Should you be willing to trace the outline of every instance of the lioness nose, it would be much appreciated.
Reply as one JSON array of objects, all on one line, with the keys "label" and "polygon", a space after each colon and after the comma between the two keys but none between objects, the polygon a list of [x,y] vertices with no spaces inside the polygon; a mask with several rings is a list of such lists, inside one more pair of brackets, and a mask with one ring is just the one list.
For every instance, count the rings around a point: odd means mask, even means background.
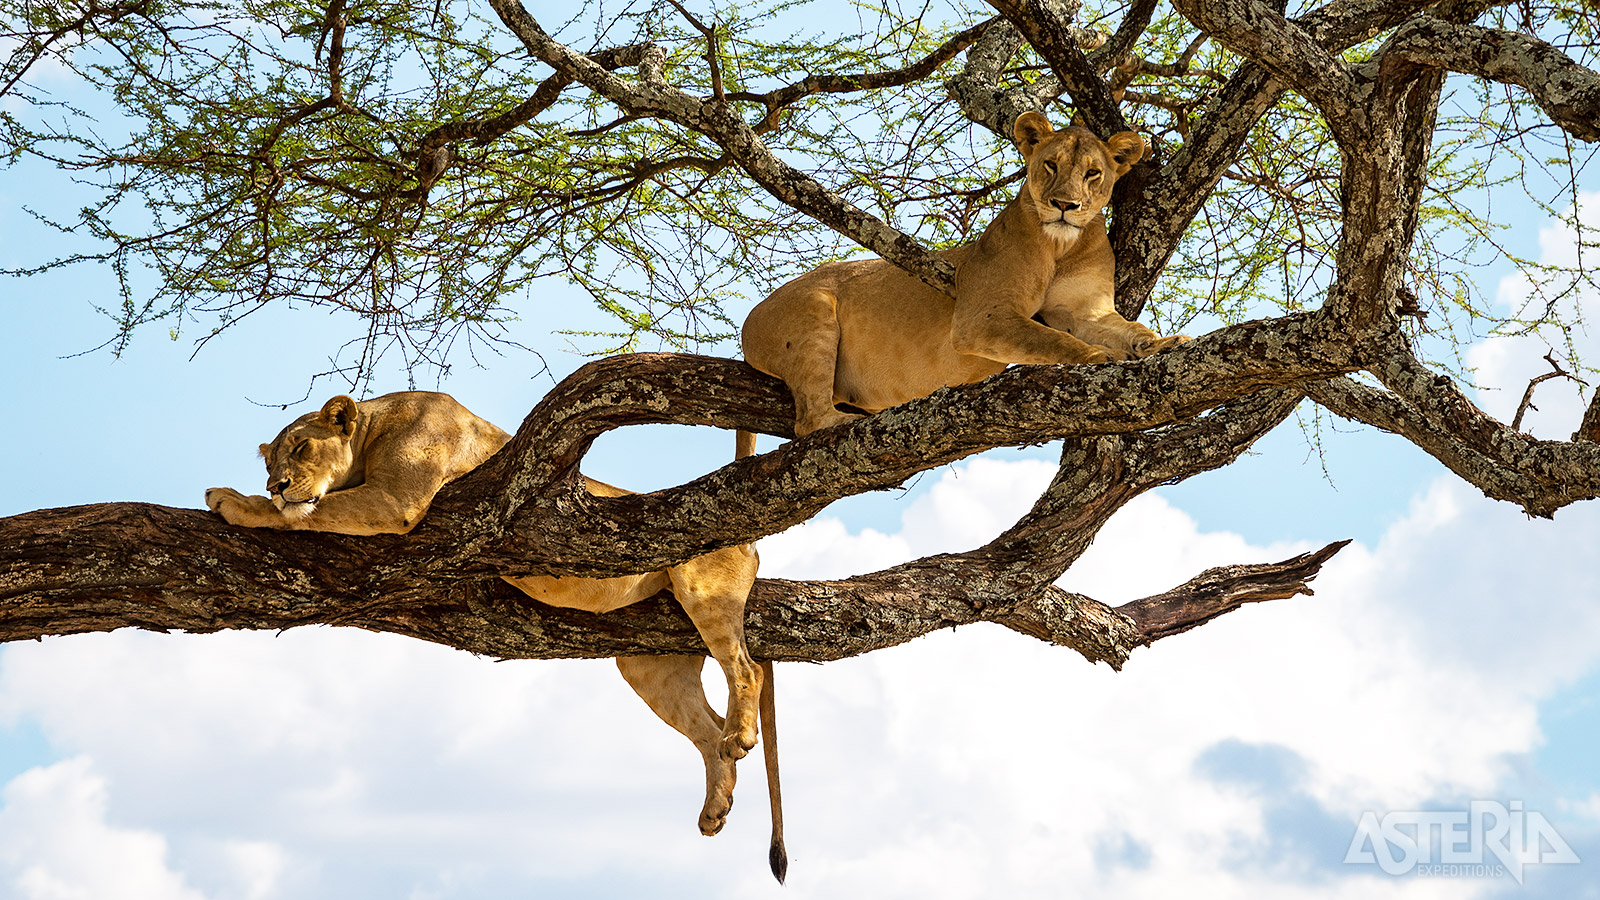
[{"label": "lioness nose", "polygon": [[269,483],[268,488],[269,493],[282,493],[290,484],[291,478],[285,477],[275,483]]},{"label": "lioness nose", "polygon": [[1075,211],[1081,208],[1081,202],[1058,199],[1054,199],[1051,204],[1063,212]]}]

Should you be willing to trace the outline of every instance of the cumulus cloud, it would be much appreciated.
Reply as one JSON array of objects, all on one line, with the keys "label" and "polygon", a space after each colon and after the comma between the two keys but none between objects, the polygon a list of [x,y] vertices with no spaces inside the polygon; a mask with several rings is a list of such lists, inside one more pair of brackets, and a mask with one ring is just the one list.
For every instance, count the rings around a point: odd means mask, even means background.
[{"label": "cumulus cloud", "polygon": [[88,758],[77,757],[15,777],[4,789],[0,814],[0,893],[18,900],[91,900],[116,897],[131,900],[201,900],[202,896],[187,885],[182,876],[167,867],[167,843],[161,835],[145,829],[120,828],[107,823],[108,792],[106,780],[94,771]]}]

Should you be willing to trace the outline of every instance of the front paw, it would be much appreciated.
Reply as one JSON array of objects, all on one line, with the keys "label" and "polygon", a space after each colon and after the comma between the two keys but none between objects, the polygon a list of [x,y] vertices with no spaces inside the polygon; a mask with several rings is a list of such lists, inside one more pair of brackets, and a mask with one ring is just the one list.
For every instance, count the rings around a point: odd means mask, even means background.
[{"label": "front paw", "polygon": [[205,490],[205,500],[207,507],[212,511],[222,515],[222,506],[225,500],[231,499],[240,502],[244,502],[244,496],[234,489],[223,487],[216,487]]},{"label": "front paw", "polygon": [[805,420],[797,420],[795,428],[796,437],[802,437],[814,431],[833,426],[850,423],[866,416],[858,413],[849,413],[832,408],[828,408],[818,415]]},{"label": "front paw", "polygon": [[271,501],[264,497],[244,495],[230,488],[211,488],[206,491],[207,506],[219,515],[229,524],[244,527],[283,527],[282,517],[272,505]]},{"label": "front paw", "polygon": [[1134,347],[1135,358],[1144,358],[1193,339],[1188,336],[1184,335],[1171,335],[1171,336],[1151,338],[1141,342]]},{"label": "front paw", "polygon": [[1113,357],[1106,348],[1096,345],[1090,345],[1086,350],[1082,352],[1079,358],[1073,361],[1073,364],[1085,365],[1090,364],[1098,364],[1112,361]]}]

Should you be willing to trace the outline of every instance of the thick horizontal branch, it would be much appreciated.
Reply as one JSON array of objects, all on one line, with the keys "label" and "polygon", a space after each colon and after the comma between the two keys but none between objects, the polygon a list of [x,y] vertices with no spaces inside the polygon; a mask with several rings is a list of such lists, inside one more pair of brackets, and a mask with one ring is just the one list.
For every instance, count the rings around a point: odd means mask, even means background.
[{"label": "thick horizontal branch", "polygon": [[[763,456],[734,462],[691,484],[649,495],[597,499],[583,490],[575,469],[595,434],[643,421],[706,424],[787,433],[793,412],[779,383],[738,362],[668,355],[632,355],[590,364],[537,406],[502,453],[442,492],[420,526],[409,535],[361,537],[232,527],[211,513],[127,503],[41,511],[0,521],[0,640],[133,626],[194,631],[335,623],[404,634],[499,656],[611,655],[629,652],[686,652],[698,643],[675,607],[658,603],[599,618],[541,607],[498,581],[498,576],[532,573],[614,576],[674,564],[713,547],[745,542],[803,520],[834,498],[885,485],[987,447],[1073,436],[1058,483],[1017,527],[989,546],[964,554],[935,557],[838,583],[761,582],[749,610],[753,644],[779,659],[857,654],[951,625],[993,620],[1119,665],[1140,636],[1124,621],[1088,599],[1068,599],[1028,572],[1026,559],[1063,569],[1125,499],[1160,482],[1223,464],[1288,413],[1295,394],[1257,389],[1350,369],[1347,335],[1321,334],[1315,315],[1238,326],[1144,361],[1088,367],[1024,367],[785,445]],[[1221,403],[1229,408],[1193,419]]]},{"label": "thick horizontal branch", "polygon": [[1388,42],[1386,57],[1524,87],[1555,124],[1576,138],[1586,141],[1600,141],[1600,74],[1582,65],[1553,46],[1530,35],[1464,24],[1452,24],[1427,15],[1420,15],[1403,24]]},{"label": "thick horizontal branch", "polygon": [[[101,567],[95,554],[59,573],[58,583],[48,588],[18,591],[11,587],[27,563],[28,552],[0,551],[0,642],[136,627],[151,631],[202,633],[236,629],[275,630],[311,624],[336,625],[417,638],[500,659],[604,658],[639,653],[704,653],[704,647],[688,618],[667,593],[604,615],[544,606],[495,578],[440,586],[418,571],[386,596],[360,596],[339,589],[336,579],[291,584],[274,577],[270,555],[257,558],[253,567],[238,568],[238,560],[209,557],[208,566],[186,565],[181,552],[198,536],[200,553],[206,554],[233,529],[207,513],[136,504],[104,504],[80,509],[74,543],[85,547],[93,534],[142,542],[168,574],[165,582],[131,577]],[[831,583],[758,579],[747,606],[746,633],[756,657],[787,661],[832,661],[896,645],[937,630],[987,621],[1078,651],[1088,659],[1121,667],[1132,650],[1162,637],[1126,614],[1146,604],[1194,594],[1193,611],[1226,596],[1232,604],[1285,597],[1286,579],[1266,576],[1272,566],[1237,566],[1238,584],[1230,583],[1224,570],[1212,570],[1175,590],[1118,609],[1053,588],[1022,599],[946,560],[937,564],[920,563]],[[330,573],[357,561],[334,553],[323,560]],[[300,533],[297,539],[321,543],[330,536]],[[1211,618],[1226,610],[1191,613]]]},{"label": "thick horizontal branch", "polygon": [[732,361],[657,355],[627,356],[592,364],[551,395],[498,457],[443,490],[422,524],[409,535],[365,537],[233,528],[209,513],[124,504],[34,512],[0,521],[0,597],[41,607],[40,620],[59,621],[48,605],[58,590],[153,595],[188,616],[169,625],[182,628],[233,627],[237,596],[258,596],[270,627],[325,619],[330,613],[307,598],[336,598],[339,608],[354,612],[407,599],[418,603],[500,574],[619,575],[676,564],[715,547],[744,543],[801,522],[838,497],[899,484],[915,473],[994,446],[1040,443],[1065,436],[1121,433],[1184,420],[1258,388],[1347,371],[1354,365],[1331,334],[1318,337],[1313,316],[1235,327],[1141,362],[1088,367],[1020,367],[979,385],[963,386],[844,427],[824,430],[756,458],[737,461],[685,486],[645,495],[605,499],[587,495],[576,477],[576,462],[595,435],[622,425],[647,422],[710,424],[783,433],[793,418],[776,382]]},{"label": "thick horizontal branch", "polygon": [[[561,558],[565,573],[595,575],[620,563],[648,571],[716,548],[746,542],[802,522],[839,497],[897,486],[916,473],[993,447],[1037,444],[1068,437],[1129,433],[1181,421],[1261,389],[1353,371],[1362,366],[1348,332],[1327,328],[1316,315],[1303,314],[1233,326],[1138,362],[1072,367],[1017,366],[981,383],[952,387],[850,424],[816,432],[759,457],[739,461],[685,485],[645,495],[603,499],[525,486],[516,476],[503,483],[484,473],[499,464],[495,459],[456,485],[470,496],[487,496],[484,485],[509,483],[530,497],[515,508],[506,538],[477,548],[494,571],[528,558]],[[691,404],[695,380],[643,358],[605,361],[597,366],[630,367],[628,376],[609,379],[605,403],[557,402],[557,408],[574,410],[559,421],[564,436],[543,445],[553,460],[573,458],[594,434],[651,416],[654,421],[687,421],[675,397]],[[457,528],[482,528],[473,522],[502,521],[512,510],[485,501],[485,507],[459,507]],[[537,532],[553,518],[566,538],[559,554]],[[528,460],[529,441],[521,433],[502,455]],[[696,372],[734,363],[698,359]],[[753,425],[725,420],[709,424],[749,428]]]}]

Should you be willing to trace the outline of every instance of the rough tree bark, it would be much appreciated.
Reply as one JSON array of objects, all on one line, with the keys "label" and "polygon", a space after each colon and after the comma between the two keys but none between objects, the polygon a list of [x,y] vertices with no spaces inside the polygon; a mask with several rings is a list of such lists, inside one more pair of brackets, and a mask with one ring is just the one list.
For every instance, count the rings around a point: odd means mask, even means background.
[{"label": "rough tree bark", "polygon": [[[232,528],[208,512],[119,503],[39,511],[0,520],[0,641],[130,627],[201,632],[324,623],[398,633],[499,657],[541,658],[700,651],[693,628],[666,596],[603,617],[543,607],[502,583],[497,576],[538,573],[598,576],[644,571],[783,530],[842,496],[897,485],[916,473],[990,448],[1063,441],[1059,474],[1027,515],[987,546],[834,582],[759,581],[749,606],[748,631],[756,655],[781,660],[832,660],[899,643],[935,629],[988,620],[1120,668],[1134,648],[1207,622],[1242,604],[1300,594],[1341,543],[1274,564],[1214,568],[1167,592],[1116,608],[1052,587],[1113,513],[1142,492],[1228,464],[1306,399],[1417,444],[1485,493],[1546,517],[1566,504],[1600,496],[1600,414],[1590,413],[1573,442],[1535,441],[1476,409],[1451,380],[1420,363],[1405,337],[1406,277],[1444,73],[1460,72],[1525,88],[1554,124],[1578,140],[1600,139],[1600,76],[1538,39],[1469,24],[1495,3],[1413,0],[1336,0],[1293,19],[1260,0],[1174,0],[1183,16],[1244,59],[1200,114],[1179,153],[1130,177],[1115,199],[1119,306],[1136,315],[1205,199],[1240,154],[1252,127],[1288,90],[1303,96],[1328,121],[1343,158],[1337,273],[1319,310],[1228,327],[1151,359],[1089,367],[1018,367],[725,466],[683,486],[645,495],[598,499],[582,491],[576,471],[593,438],[611,428],[654,422],[711,425],[788,437],[793,407],[782,385],[735,361],[642,354],[593,363],[566,380],[532,411],[502,453],[442,491],[422,525],[408,536],[362,538]],[[1000,17],[956,33],[928,58],[895,72],[822,75],[761,94],[722,91],[699,98],[668,83],[661,49],[644,43],[585,55],[555,41],[516,0],[490,0],[493,11],[530,54],[556,71],[522,106],[483,122],[442,126],[425,137],[415,156],[437,169],[451,166],[451,146],[529,122],[567,89],[591,90],[628,116],[653,117],[711,139],[753,184],[945,291],[952,269],[909,236],[847,202],[812,176],[777,157],[762,141],[785,109],[816,93],[904,85],[964,51],[965,67],[947,86],[970,120],[1002,132],[1018,112],[1065,98],[1100,131],[1124,127],[1107,71],[1125,62],[1150,20],[1154,3],[1135,2],[1110,36],[1078,27],[1072,2],[993,0]],[[1026,41],[1050,64],[1051,73],[1017,89],[999,90],[1000,75]],[[1387,39],[1365,62],[1348,62],[1343,51],[1389,31]]]}]

